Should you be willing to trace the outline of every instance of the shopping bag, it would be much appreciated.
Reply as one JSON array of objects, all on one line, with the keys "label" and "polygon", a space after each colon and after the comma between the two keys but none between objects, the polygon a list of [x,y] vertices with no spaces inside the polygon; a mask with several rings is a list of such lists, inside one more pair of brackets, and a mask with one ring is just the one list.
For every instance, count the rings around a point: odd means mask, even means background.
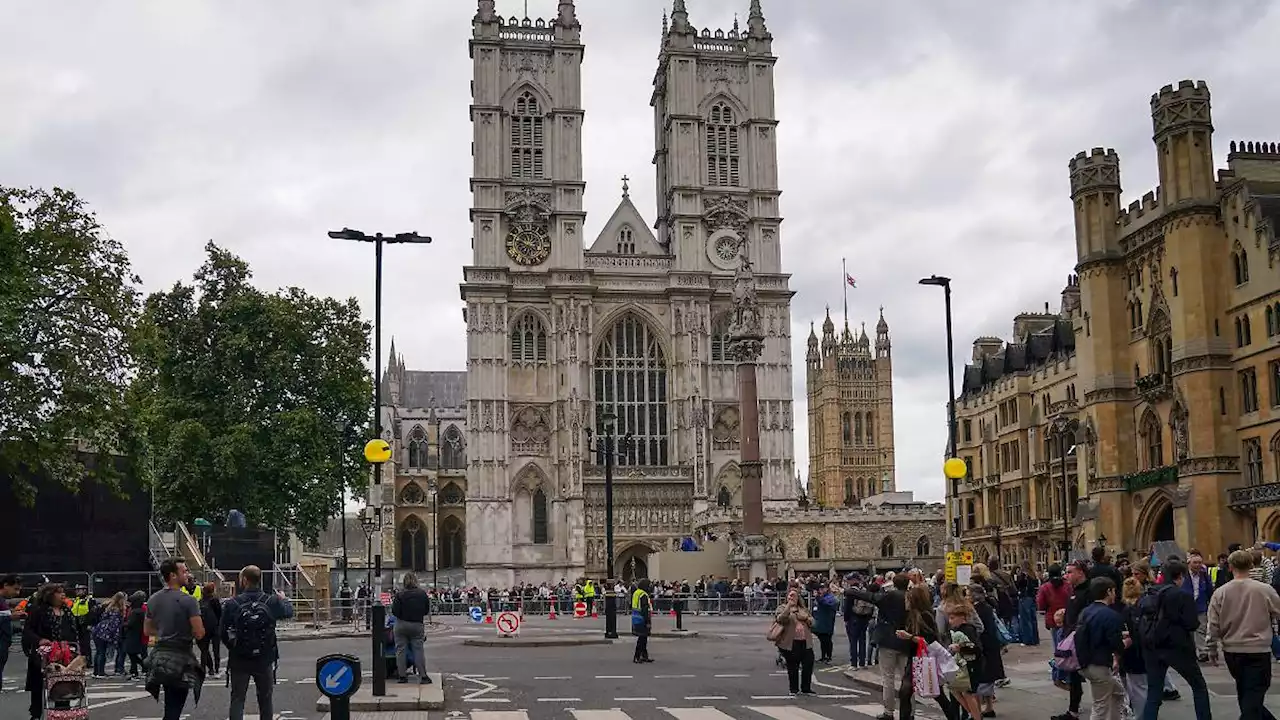
[{"label": "shopping bag", "polygon": [[935,658],[928,654],[923,641],[918,641],[916,655],[912,660],[912,687],[915,695],[924,698],[935,698],[941,693],[938,664]]},{"label": "shopping bag", "polygon": [[1074,631],[1065,637],[1056,647],[1054,653],[1054,663],[1056,668],[1062,672],[1074,672],[1079,670],[1080,666],[1076,653],[1075,642],[1075,633]]},{"label": "shopping bag", "polygon": [[932,657],[936,662],[941,684],[945,685],[950,683],[957,675],[959,671],[959,665],[952,653],[940,643],[936,641],[929,644],[926,650],[928,656]]}]

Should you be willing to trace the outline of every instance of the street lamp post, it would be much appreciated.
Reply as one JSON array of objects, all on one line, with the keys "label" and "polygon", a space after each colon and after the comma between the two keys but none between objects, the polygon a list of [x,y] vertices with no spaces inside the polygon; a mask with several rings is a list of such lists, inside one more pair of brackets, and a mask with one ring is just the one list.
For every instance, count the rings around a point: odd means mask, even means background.
[{"label": "street lamp post", "polygon": [[[430,237],[421,236],[416,233],[402,233],[389,237],[377,232],[372,236],[360,231],[345,227],[341,230],[328,232],[329,238],[344,240],[373,243],[375,247],[375,303],[373,376],[374,396],[373,419],[374,439],[381,439],[381,399],[382,385],[380,375],[381,341],[382,263],[384,244],[426,244],[432,241]],[[385,609],[381,603],[382,545],[381,540],[377,545],[374,557],[374,573],[372,625],[382,623],[385,617]],[[372,695],[377,696],[385,695],[386,674],[385,663],[374,662]],[[381,657],[381,627],[371,629],[374,659]],[[381,527],[381,496],[372,498],[379,527]],[[374,487],[381,486],[381,464],[374,468],[373,483]],[[375,491],[371,488],[371,496]]]},{"label": "street lamp post", "polygon": [[367,548],[365,559],[366,569],[366,585],[372,593],[372,566],[370,562],[372,555],[372,537],[378,527],[378,520],[371,507],[366,507],[361,515],[360,522],[362,530],[366,536]]},{"label": "street lamp post", "polygon": [[[944,294],[948,387],[948,460],[957,458],[957,428],[955,390],[953,337],[951,297],[951,279],[943,276],[933,275],[918,281],[921,285],[939,286],[943,288]],[[951,500],[953,521],[949,530],[953,536],[953,549],[959,552],[959,532],[956,531],[954,519],[959,517],[958,497],[951,485],[959,481],[952,479],[945,491]]]},{"label": "street lamp post", "polygon": [[[615,429],[616,415],[611,411],[606,411],[600,416],[604,445],[601,450],[598,444],[592,445],[593,436],[590,428],[586,428],[588,452],[601,452],[604,456],[605,486],[605,504],[606,556],[607,572],[605,592],[605,637],[609,639],[617,639],[617,599],[614,590],[614,565],[613,472],[615,457],[619,451]],[[623,440],[621,452],[625,452],[630,443],[631,434],[627,433]]]},{"label": "street lamp post", "polygon": [[[439,525],[438,516],[438,482],[436,477],[429,477],[428,482],[428,490],[432,505],[432,527],[431,531],[432,543],[432,585],[434,597],[439,597],[438,572],[439,539],[438,534]],[[429,615],[431,611],[432,602],[429,606]]]},{"label": "street lamp post", "polygon": [[346,492],[343,471],[344,444],[350,426],[344,421],[338,421],[334,424],[338,432],[337,454],[336,459],[340,493],[340,501],[339,514],[341,529],[342,559],[342,570],[343,584],[349,588],[349,568],[346,514]]}]

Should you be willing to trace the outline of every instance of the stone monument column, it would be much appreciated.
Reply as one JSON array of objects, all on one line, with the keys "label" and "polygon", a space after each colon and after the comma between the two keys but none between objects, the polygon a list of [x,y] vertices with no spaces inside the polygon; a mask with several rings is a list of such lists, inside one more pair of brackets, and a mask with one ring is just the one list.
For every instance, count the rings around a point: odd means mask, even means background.
[{"label": "stone monument column", "polygon": [[736,364],[741,421],[740,458],[739,462],[742,480],[743,520],[742,532],[734,540],[729,559],[739,579],[748,580],[767,577],[767,566],[777,561],[771,552],[773,546],[764,535],[759,419],[756,364],[763,350],[764,334],[760,320],[755,281],[744,243],[742,248],[733,291],[733,318],[729,328],[729,351]]}]

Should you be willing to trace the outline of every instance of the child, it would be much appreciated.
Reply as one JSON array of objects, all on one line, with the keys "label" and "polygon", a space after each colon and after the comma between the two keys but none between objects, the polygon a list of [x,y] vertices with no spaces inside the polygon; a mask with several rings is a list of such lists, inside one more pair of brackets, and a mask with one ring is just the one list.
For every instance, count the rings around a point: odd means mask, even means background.
[{"label": "child", "polygon": [[961,706],[974,718],[983,717],[979,700],[975,692],[978,678],[982,676],[982,650],[978,632],[969,619],[973,612],[973,608],[967,605],[953,605],[948,611],[948,625],[950,629],[950,651],[955,657],[960,670],[949,684],[949,688]]}]

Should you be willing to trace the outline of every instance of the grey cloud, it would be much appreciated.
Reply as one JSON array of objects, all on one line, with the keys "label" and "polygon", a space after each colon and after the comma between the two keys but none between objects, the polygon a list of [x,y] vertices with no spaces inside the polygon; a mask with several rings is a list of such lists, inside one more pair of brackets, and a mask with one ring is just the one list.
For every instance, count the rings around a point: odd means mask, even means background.
[{"label": "grey cloud", "polygon": [[[851,322],[873,325],[880,304],[893,330],[899,479],[926,498],[942,496],[937,469],[945,438],[945,365],[940,292],[915,281],[934,272],[955,278],[956,360],[962,365],[977,334],[1009,335],[1013,315],[1056,299],[1074,261],[1066,162],[1077,151],[1099,145],[1118,148],[1128,199],[1156,183],[1147,99],[1160,86],[1184,77],[1205,78],[1214,90],[1219,162],[1230,138],[1272,139],[1280,91],[1268,82],[1280,69],[1271,47],[1280,24],[1280,4],[1264,1],[1141,0],[890,3],[763,0],[776,51],[785,268],[792,273],[795,396],[803,404],[805,338],[828,304],[840,315],[839,257],[846,257],[860,287],[850,291]],[[469,36],[473,2],[398,0],[356,5],[298,0],[114,4],[70,1],[24,5],[18,23],[27,31],[0,46],[0,182],[74,187],[90,200],[111,232],[125,242],[149,290],[189,277],[209,237],[247,257],[262,287],[299,285],[321,294],[358,297],[372,315],[372,250],[324,238],[324,230],[345,225],[387,232],[414,230],[436,237],[431,247],[388,249],[384,350],[392,335],[410,365],[427,369],[463,367],[464,339],[457,285],[469,255]],[[664,1],[577,0],[587,48],[584,81],[588,240],[618,202],[620,175],[630,175],[633,200],[653,218],[651,86]],[[749,0],[686,0],[695,26],[729,27],[736,12],[744,23]],[[530,0],[531,14],[551,17],[556,0]],[[801,412],[796,447],[802,469],[808,458]],[[498,0],[503,15],[521,14],[522,0]]]}]

